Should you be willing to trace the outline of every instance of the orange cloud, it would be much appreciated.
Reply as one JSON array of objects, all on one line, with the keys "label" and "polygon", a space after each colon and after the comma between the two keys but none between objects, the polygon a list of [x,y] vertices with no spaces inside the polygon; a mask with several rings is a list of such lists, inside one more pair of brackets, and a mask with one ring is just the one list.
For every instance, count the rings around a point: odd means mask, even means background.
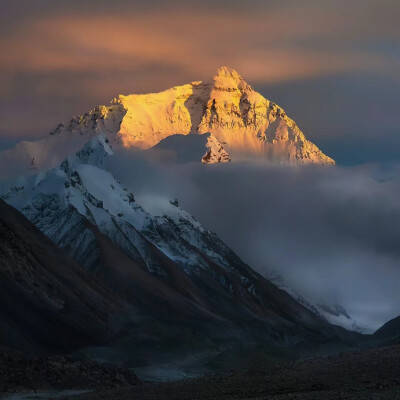
[{"label": "orange cloud", "polygon": [[[300,16],[294,10],[285,13],[279,10],[263,13],[256,12],[243,15],[201,12],[184,12],[173,15],[162,13],[134,13],[127,15],[56,16],[32,21],[12,32],[0,41],[1,52],[8,55],[0,60],[0,68],[4,70],[41,72],[52,71],[116,71],[133,71],[155,65],[175,69],[181,76],[196,79],[209,77],[217,66],[228,64],[236,68],[250,80],[260,82],[272,82],[368,68],[377,68],[383,63],[382,58],[367,52],[356,52],[352,49],[313,48],[303,44],[309,40],[329,38],[341,27],[341,18],[339,14],[314,11]],[[153,76],[156,81],[161,77]]]}]

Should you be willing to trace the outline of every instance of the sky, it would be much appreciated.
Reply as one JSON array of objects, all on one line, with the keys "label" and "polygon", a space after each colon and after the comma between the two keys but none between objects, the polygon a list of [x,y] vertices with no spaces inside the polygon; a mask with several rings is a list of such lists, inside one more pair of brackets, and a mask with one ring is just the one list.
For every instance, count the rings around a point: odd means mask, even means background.
[{"label": "sky", "polygon": [[341,165],[398,161],[400,152],[398,105],[400,101],[400,26],[398,22],[400,3],[396,0],[250,0],[189,1],[57,0],[0,0],[0,147],[21,139],[43,137],[56,125],[101,104],[106,104],[119,94],[142,93],[157,91],[195,80],[209,80],[219,66],[226,65],[235,68],[258,91],[284,108],[311,140]]}]

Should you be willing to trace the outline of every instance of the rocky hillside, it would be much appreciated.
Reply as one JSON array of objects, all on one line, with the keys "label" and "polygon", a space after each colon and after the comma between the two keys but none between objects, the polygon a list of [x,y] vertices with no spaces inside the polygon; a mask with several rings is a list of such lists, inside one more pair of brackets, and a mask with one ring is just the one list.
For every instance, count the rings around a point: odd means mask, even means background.
[{"label": "rocky hillside", "polygon": [[386,323],[373,334],[373,339],[381,343],[388,344],[400,344],[400,316],[391,320]]},{"label": "rocky hillside", "polygon": [[88,345],[105,343],[112,331],[110,325],[112,315],[116,314],[120,306],[113,296],[103,289],[79,266],[16,210],[0,201],[0,346],[24,352],[28,354],[42,354],[58,352],[69,352]]},{"label": "rocky hillside", "polygon": [[7,397],[6,393],[30,390],[85,390],[95,389],[114,388],[122,386],[132,386],[140,383],[134,372],[126,368],[119,368],[115,366],[107,364],[101,364],[88,360],[81,360],[60,356],[54,356],[43,358],[38,358],[28,359],[13,355],[7,354],[0,354],[0,399],[3,393]]}]

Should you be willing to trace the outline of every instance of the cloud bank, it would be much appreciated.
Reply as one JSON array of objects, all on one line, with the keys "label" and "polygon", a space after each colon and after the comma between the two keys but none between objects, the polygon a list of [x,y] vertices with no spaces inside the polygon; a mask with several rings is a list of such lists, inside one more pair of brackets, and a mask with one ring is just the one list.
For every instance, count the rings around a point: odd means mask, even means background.
[{"label": "cloud bank", "polygon": [[400,314],[400,295],[398,289],[400,278],[400,199],[399,169],[395,167],[384,169],[373,166],[358,168],[320,168],[312,167],[290,168],[257,164],[234,163],[208,166],[192,164],[171,165],[167,168],[155,167],[154,162],[127,153],[111,160],[111,168],[144,204],[149,197],[178,198],[182,207],[197,217],[205,226],[214,231],[234,249],[251,267],[267,277],[274,271],[283,277],[287,285],[294,288],[313,303],[338,303],[344,305],[347,310],[361,325],[374,330],[391,318]]}]

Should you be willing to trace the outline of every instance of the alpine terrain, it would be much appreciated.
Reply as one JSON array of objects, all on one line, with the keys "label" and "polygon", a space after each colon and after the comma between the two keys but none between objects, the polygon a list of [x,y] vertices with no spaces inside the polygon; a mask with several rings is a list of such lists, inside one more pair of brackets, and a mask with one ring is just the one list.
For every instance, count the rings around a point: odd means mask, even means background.
[{"label": "alpine terrain", "polygon": [[[53,350],[77,351],[85,356],[132,366],[143,376],[171,377],[263,362],[354,347],[361,336],[332,324],[311,306],[282,290],[250,268],[216,235],[180,207],[177,200],[153,197],[142,203],[135,198],[134,185],[129,189],[109,166],[109,161],[118,158],[121,151],[132,148],[131,158],[137,153],[171,157],[177,162],[220,163],[249,158],[292,164],[334,164],[332,160],[306,139],[301,131],[282,109],[255,92],[236,71],[223,66],[211,82],[194,82],[156,94],[120,96],[109,106],[101,106],[54,129],[48,137],[36,142],[23,142],[0,154],[0,161],[8,166],[2,172],[2,199],[18,210],[46,236],[28,226],[26,234],[16,225],[7,224],[8,237],[19,236],[3,251],[7,278],[17,298],[29,303],[32,296],[43,302],[41,317],[47,320],[39,326],[48,327],[52,315],[57,315],[61,324],[67,324],[76,345],[69,347],[55,341]],[[26,321],[16,313],[10,321],[13,307],[5,296],[1,309],[7,311],[1,322],[10,326],[10,331],[25,332],[29,336],[16,343],[6,341],[8,347],[52,350],[44,346],[52,330],[30,332],[25,330]],[[44,245],[55,256],[38,258],[35,252]],[[29,222],[15,212],[11,214],[25,227]],[[35,246],[30,236],[32,231],[44,244]],[[16,254],[13,242],[25,250]],[[80,300],[85,306],[77,307]]]},{"label": "alpine terrain", "polygon": [[[69,156],[57,167],[20,180],[18,185],[13,186],[2,195],[5,200],[20,211],[48,237],[88,271],[88,281],[94,280],[119,301],[124,310],[114,313],[107,345],[85,346],[85,353],[98,359],[117,362],[142,368],[153,376],[163,371],[173,375],[177,371],[205,371],[226,366],[230,357],[243,365],[259,357],[257,348],[264,348],[263,358],[294,357],[304,352],[325,351],[353,346],[358,339],[358,335],[332,325],[294,300],[291,296],[252,270],[226,245],[216,235],[205,228],[174,201],[159,201],[151,205],[152,214],[106,169],[107,159],[116,155],[105,134],[97,134],[75,155]],[[63,272],[67,273],[69,267],[65,265]]]},{"label": "alpine terrain", "polygon": [[0,243],[0,294],[0,350],[11,349],[35,355],[54,352],[69,352],[88,345],[106,343],[109,323],[112,315],[117,315],[121,305],[111,294],[92,279],[86,271],[72,260],[24,217],[17,211],[0,200],[0,231],[2,239]]},{"label": "alpine terrain", "polygon": [[[159,145],[163,148],[161,142],[174,135],[184,135],[190,143],[187,147],[193,147],[192,135],[209,134],[202,140],[197,142],[197,151],[201,154],[197,160],[206,163],[214,163],[248,159],[266,160],[273,163],[294,164],[335,164],[334,160],[327,156],[307,139],[295,122],[291,119],[281,107],[259,94],[234,70],[228,67],[221,67],[210,82],[198,81],[166,90],[160,93],[121,95],[113,99],[110,105],[97,107],[80,116],[74,117],[67,123],[61,123],[51,131],[49,137],[35,142],[21,142],[11,149],[0,153],[0,166],[9,166],[12,162],[17,173],[26,172],[27,167],[31,170],[53,167],[57,165],[71,152],[78,151],[89,138],[100,133],[105,134],[114,147],[131,148],[147,150]],[[185,137],[176,144],[179,148],[185,147]],[[166,145],[171,149],[171,141]]]}]

